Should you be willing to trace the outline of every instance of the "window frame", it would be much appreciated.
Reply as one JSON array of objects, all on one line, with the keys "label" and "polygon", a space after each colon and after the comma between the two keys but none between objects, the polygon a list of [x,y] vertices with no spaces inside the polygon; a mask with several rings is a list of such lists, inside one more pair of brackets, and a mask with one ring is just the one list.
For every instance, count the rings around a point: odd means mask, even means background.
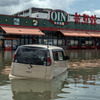
[{"label": "window frame", "polygon": [[[54,61],[65,61],[66,59],[66,57],[63,50],[57,49],[53,50],[52,49],[53,59]],[[62,54],[63,60],[59,60],[59,58],[58,56],[58,60],[55,60],[54,53],[55,52],[62,52]]]},{"label": "window frame", "polygon": [[[48,49],[45,48],[42,48],[42,47],[23,46],[18,48],[16,52],[16,57],[15,57],[15,61],[16,63],[32,64],[32,65],[46,65],[47,62],[47,54],[48,54]],[[35,63],[31,62],[32,59],[27,59],[27,60],[30,60],[30,62],[28,62],[26,61],[24,62],[24,59],[22,61],[20,60],[18,61],[18,59],[21,59],[19,58],[20,56],[18,57],[19,54],[20,54],[21,51],[20,50],[22,49],[22,50],[29,49],[31,50],[31,48],[36,50],[40,50],[40,51],[43,50],[44,51],[44,55],[46,54],[46,57],[44,56],[45,60],[41,60],[42,63],[44,64],[39,64],[37,63],[37,64],[35,64]],[[39,59],[42,59],[38,56]],[[28,53],[28,52],[27,52]],[[23,55],[23,54],[22,55]],[[18,58],[17,57],[18,57]],[[26,58],[27,58],[27,57]]]}]

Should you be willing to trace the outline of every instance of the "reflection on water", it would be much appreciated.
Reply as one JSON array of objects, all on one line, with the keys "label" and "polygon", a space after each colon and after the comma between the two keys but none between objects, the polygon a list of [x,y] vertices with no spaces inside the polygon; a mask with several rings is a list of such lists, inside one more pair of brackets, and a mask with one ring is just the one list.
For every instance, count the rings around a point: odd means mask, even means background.
[{"label": "reflection on water", "polygon": [[0,100],[12,100],[12,91],[11,90],[9,78],[8,79],[9,70],[6,69],[10,69],[9,68],[11,64],[13,53],[14,52],[6,51],[6,52],[2,50],[0,50]]},{"label": "reflection on water", "polygon": [[11,80],[11,87],[13,95],[13,97],[12,95],[13,100],[45,100],[99,100],[100,98],[99,92],[100,90],[100,68],[92,68],[88,71],[87,69],[70,69],[69,71],[69,75],[66,81],[63,80],[63,78],[55,78],[55,79],[51,81],[35,80],[20,80],[16,79]]},{"label": "reflection on water", "polygon": [[79,68],[81,69],[71,69],[70,68],[69,73],[67,81],[68,83],[64,85],[64,89],[63,87],[62,90],[63,93],[58,94],[58,96],[61,97],[55,100],[99,100],[100,98],[99,92],[100,90],[100,68],[92,68],[88,70],[87,69],[83,69]]},{"label": "reflection on water", "polygon": [[[68,77],[65,75],[63,75],[63,77],[56,78],[52,81],[35,80],[14,80],[14,79],[10,81],[8,77],[9,72],[13,54],[15,53],[13,52],[8,51],[4,52],[3,50],[1,51],[0,52],[0,100],[99,100],[100,98],[99,92],[100,90],[100,51],[98,50],[71,50],[65,53],[70,57],[70,60],[68,62]],[[65,82],[64,79],[67,78],[67,79]]]},{"label": "reflection on water", "polygon": [[[8,83],[8,81],[9,79],[8,79],[8,73],[10,72],[7,70],[8,69],[10,68],[12,57],[13,54],[9,51],[4,52],[3,50],[0,51],[0,83],[2,85]],[[7,71],[8,71],[8,72]],[[6,72],[7,72],[7,73]]]},{"label": "reflection on water", "polygon": [[57,94],[60,93],[62,86],[64,82],[65,80],[66,82],[68,72],[66,73],[63,74],[63,75],[56,78],[50,81],[40,80],[36,79],[32,80],[26,80],[24,79],[25,80],[18,79],[20,80],[16,79],[11,79],[11,87],[13,95],[13,100],[50,100],[56,98],[57,98]]},{"label": "reflection on water", "polygon": [[71,60],[82,60],[95,59],[100,59],[100,55],[99,57],[100,53],[100,50],[70,50],[66,51],[66,54],[70,56]]}]

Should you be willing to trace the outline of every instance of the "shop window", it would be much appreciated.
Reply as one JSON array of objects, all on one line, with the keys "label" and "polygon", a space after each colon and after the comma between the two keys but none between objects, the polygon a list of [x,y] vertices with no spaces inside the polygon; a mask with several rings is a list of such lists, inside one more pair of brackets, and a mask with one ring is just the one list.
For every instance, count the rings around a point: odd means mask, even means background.
[{"label": "shop window", "polygon": [[41,44],[44,44],[44,39],[41,39]]},{"label": "shop window", "polygon": [[62,45],[62,39],[58,39],[58,45]]},{"label": "shop window", "polygon": [[17,40],[18,45],[20,45],[20,39]]},{"label": "shop window", "polygon": [[25,42],[25,44],[28,44],[28,39],[26,37]]},{"label": "shop window", "polygon": [[70,43],[73,47],[74,44],[74,40],[71,40]]},{"label": "shop window", "polygon": [[48,45],[53,45],[52,39],[48,39]]},{"label": "shop window", "polygon": [[71,44],[70,40],[67,40],[67,45],[70,46]]},{"label": "shop window", "polygon": [[65,46],[65,39],[62,39],[62,45]]},{"label": "shop window", "polygon": [[80,43],[79,39],[73,38],[74,39],[70,38],[71,39],[67,40],[67,45],[72,46],[78,46]]},{"label": "shop window", "polygon": [[30,40],[29,38],[29,44],[32,44],[33,43],[31,38]]},{"label": "shop window", "polygon": [[100,46],[100,40],[97,40],[97,46]]},{"label": "shop window", "polygon": [[100,42],[97,42],[97,46],[100,46]]},{"label": "shop window", "polygon": [[44,39],[44,44],[47,45],[48,43],[47,44],[47,39]]},{"label": "shop window", "polygon": [[76,39],[75,42],[74,42],[76,46],[78,45],[78,41]]},{"label": "shop window", "polygon": [[93,39],[92,44],[92,46],[95,46],[95,41]]},{"label": "shop window", "polygon": [[82,40],[81,42],[82,46],[85,46],[85,40]]},{"label": "shop window", "polygon": [[24,42],[24,38],[21,38],[21,45],[22,45],[26,44]]},{"label": "shop window", "polygon": [[25,35],[21,35],[21,37],[25,37]]},{"label": "shop window", "polygon": [[92,41],[90,41],[88,43],[90,47],[92,45]]},{"label": "shop window", "polygon": [[53,45],[57,45],[57,39],[53,39]]},{"label": "shop window", "polygon": [[[72,46],[95,46],[95,39],[93,38],[80,38],[68,37],[67,41],[67,45]],[[100,45],[100,43],[97,41],[98,44],[96,45]]]},{"label": "shop window", "polygon": [[31,38],[34,36],[30,35],[27,37]]},{"label": "shop window", "polygon": [[42,43],[41,39],[38,40],[39,44],[43,44]]},{"label": "shop window", "polygon": [[69,40],[68,39],[67,44],[73,46],[77,46],[79,42],[77,41],[79,40]]},{"label": "shop window", "polygon": [[94,46],[95,45],[95,41],[89,41],[89,46]]},{"label": "shop window", "polygon": [[88,46],[89,45],[89,41],[85,41],[85,45]]}]

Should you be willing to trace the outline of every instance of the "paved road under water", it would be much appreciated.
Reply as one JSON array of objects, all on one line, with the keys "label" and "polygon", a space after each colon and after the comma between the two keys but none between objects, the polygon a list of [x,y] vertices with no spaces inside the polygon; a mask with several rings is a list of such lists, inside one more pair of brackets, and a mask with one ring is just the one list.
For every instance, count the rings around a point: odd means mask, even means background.
[{"label": "paved road under water", "polygon": [[70,56],[70,60],[68,62],[68,77],[66,77],[66,81],[64,81],[62,77],[56,78],[55,79],[51,81],[35,80],[9,80],[8,75],[10,70],[9,66],[11,65],[12,57],[14,53],[14,51],[12,52],[6,51],[6,52],[1,50],[0,53],[0,100],[100,100],[100,52],[98,49],[97,51],[93,50],[70,50],[67,52],[65,53]]}]

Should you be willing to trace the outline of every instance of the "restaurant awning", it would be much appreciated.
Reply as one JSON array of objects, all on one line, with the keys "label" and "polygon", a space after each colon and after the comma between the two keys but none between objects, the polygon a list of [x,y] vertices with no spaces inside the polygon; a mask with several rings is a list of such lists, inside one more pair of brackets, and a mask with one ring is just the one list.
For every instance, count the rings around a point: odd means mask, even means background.
[{"label": "restaurant awning", "polygon": [[82,37],[91,37],[91,36],[88,32],[82,31],[76,31],[64,30],[60,30],[61,33],[65,36],[69,36]]},{"label": "restaurant awning", "polygon": [[92,37],[100,37],[100,32],[88,32],[88,34]]},{"label": "restaurant awning", "polygon": [[46,35],[37,28],[21,28],[17,27],[19,28],[15,27],[1,27],[7,34],[11,34],[20,35]]}]

